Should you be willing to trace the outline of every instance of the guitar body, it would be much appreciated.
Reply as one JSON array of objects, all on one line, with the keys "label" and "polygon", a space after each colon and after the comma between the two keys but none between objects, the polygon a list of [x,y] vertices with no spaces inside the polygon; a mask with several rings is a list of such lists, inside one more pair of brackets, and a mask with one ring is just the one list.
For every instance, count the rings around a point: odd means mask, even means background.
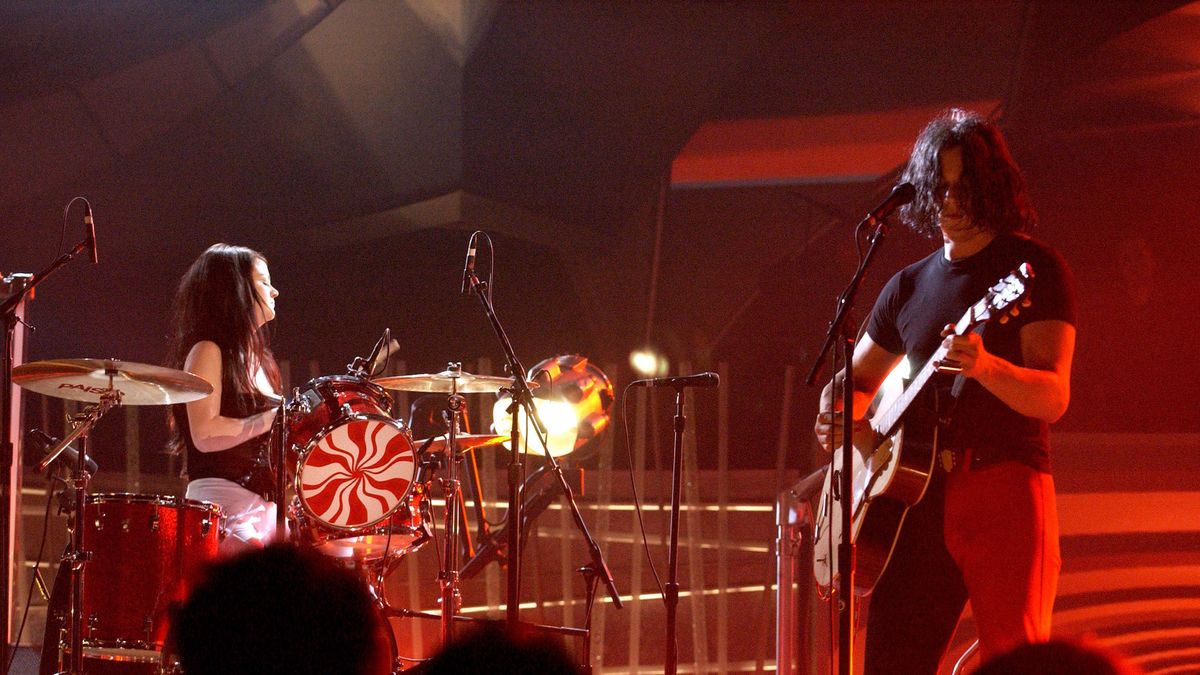
[{"label": "guitar body", "polygon": [[[852,524],[852,538],[856,546],[855,595],[866,596],[873,590],[889,561],[907,510],[924,496],[933,470],[937,449],[937,426],[932,419],[933,415],[922,406],[915,406],[898,429],[872,449],[854,448],[853,500],[856,510]],[[842,510],[844,502],[833,484],[834,471],[826,474],[815,521],[814,574],[818,585],[826,591],[836,584],[838,576],[837,548],[841,541]],[[839,448],[834,454],[833,466],[840,469],[842,452]]]}]

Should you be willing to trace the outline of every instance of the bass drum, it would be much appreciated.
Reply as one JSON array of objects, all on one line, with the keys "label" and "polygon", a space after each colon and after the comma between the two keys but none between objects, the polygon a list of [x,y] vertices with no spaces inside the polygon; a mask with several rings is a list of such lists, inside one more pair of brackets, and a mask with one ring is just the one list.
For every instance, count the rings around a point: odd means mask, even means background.
[{"label": "bass drum", "polygon": [[298,500],[293,501],[291,513],[294,525],[294,534],[302,544],[313,547],[325,554],[352,564],[376,562],[385,558],[396,558],[416,550],[432,538],[430,507],[426,485],[417,481],[408,496],[407,503],[397,510],[385,521],[372,526],[352,531],[335,531],[324,527],[307,515],[299,505]]},{"label": "bass drum", "polygon": [[402,532],[420,527],[423,496],[413,494],[417,466],[414,443],[403,423],[390,417],[391,397],[383,388],[362,378],[350,376],[329,376],[313,379],[300,388],[289,408],[288,429],[294,469],[293,484],[297,500],[292,513],[303,540],[335,556],[352,551],[355,558],[382,555],[374,543],[363,546],[364,537],[400,538]]}]

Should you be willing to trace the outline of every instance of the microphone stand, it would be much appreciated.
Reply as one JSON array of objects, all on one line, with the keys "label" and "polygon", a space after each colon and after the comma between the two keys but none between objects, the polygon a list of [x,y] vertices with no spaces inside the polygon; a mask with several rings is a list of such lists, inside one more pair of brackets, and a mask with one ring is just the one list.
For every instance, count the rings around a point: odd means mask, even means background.
[{"label": "microphone stand", "polygon": [[468,287],[478,298],[504,351],[513,379],[511,391],[512,403],[508,410],[512,417],[511,457],[508,469],[509,502],[506,517],[508,552],[506,619],[508,626],[515,627],[519,622],[519,597],[521,542],[522,472],[519,414],[522,407],[530,417],[549,464],[557,477],[576,525],[584,538],[590,553],[592,570],[605,586],[614,605],[618,608],[623,607],[610,570],[606,564],[599,546],[591,535],[575,501],[573,492],[560,466],[547,447],[544,429],[533,403],[533,397],[526,380],[526,370],[520,362],[494,310],[487,293],[487,285],[478,278],[473,269],[467,269]]},{"label": "microphone stand", "polygon": [[678,580],[678,540],[683,462],[683,450],[682,443],[686,420],[684,414],[684,383],[674,384],[676,397],[673,436],[671,508],[669,530],[668,567],[668,580],[664,587],[664,601],[666,609],[666,626],[667,630],[666,645],[665,675],[676,675],[678,663],[677,622],[677,611],[679,587]]},{"label": "microphone stand", "polygon": [[7,664],[10,658],[8,641],[10,630],[10,591],[11,571],[8,559],[8,543],[11,537],[10,518],[12,475],[16,447],[12,441],[12,387],[12,378],[16,324],[21,321],[17,315],[18,308],[24,299],[37,285],[86,249],[89,241],[85,239],[63,254],[47,267],[30,278],[23,288],[13,293],[0,304],[0,319],[3,323],[2,352],[3,364],[0,368],[0,451],[0,490],[3,494],[0,505],[0,549],[3,562],[0,566],[0,663]]},{"label": "microphone stand", "polygon": [[835,494],[841,494],[841,537],[836,554],[839,582],[837,587],[839,618],[839,674],[853,675],[853,629],[855,625],[853,595],[853,582],[855,571],[855,546],[852,535],[854,505],[853,500],[853,355],[857,332],[850,324],[848,317],[866,272],[880,244],[887,233],[887,225],[871,213],[859,225],[875,222],[877,227],[869,239],[869,248],[839,300],[836,314],[829,327],[825,340],[807,377],[806,383],[812,386],[835,340],[840,340],[844,371],[842,390],[843,417],[841,467],[835,466],[831,457],[832,485],[836,486]]}]

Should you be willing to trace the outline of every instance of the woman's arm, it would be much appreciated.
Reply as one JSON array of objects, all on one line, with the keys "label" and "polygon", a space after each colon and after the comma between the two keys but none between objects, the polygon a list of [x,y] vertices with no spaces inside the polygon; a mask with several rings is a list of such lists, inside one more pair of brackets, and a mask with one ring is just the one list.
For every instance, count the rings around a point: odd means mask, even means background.
[{"label": "woman's arm", "polygon": [[193,345],[185,360],[184,369],[206,380],[213,388],[213,393],[205,398],[187,403],[186,407],[192,441],[200,452],[214,452],[229,449],[269,431],[276,415],[276,410],[272,409],[244,418],[232,418],[219,414],[222,392],[222,356],[219,348],[213,341],[202,341]]}]

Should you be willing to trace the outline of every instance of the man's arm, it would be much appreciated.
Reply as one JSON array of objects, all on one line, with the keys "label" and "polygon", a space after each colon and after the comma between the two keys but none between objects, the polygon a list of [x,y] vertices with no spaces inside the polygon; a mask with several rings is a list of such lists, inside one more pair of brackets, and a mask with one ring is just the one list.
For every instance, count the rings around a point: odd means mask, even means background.
[{"label": "man's arm", "polygon": [[[854,420],[863,420],[874,396],[886,377],[901,359],[901,355],[893,354],[874,342],[869,335],[865,333],[857,343],[853,356],[853,369],[854,373],[853,396]],[[842,409],[841,384],[844,378],[844,371],[840,371],[822,391],[818,415],[813,429],[826,451],[841,444]]]},{"label": "man's arm", "polygon": [[1070,397],[1070,374],[1076,334],[1075,328],[1069,323],[1057,320],[1044,320],[1031,323],[1021,328],[1020,339],[1024,367],[1019,366],[986,351],[979,335],[972,333],[962,336],[951,336],[953,326],[947,326],[948,359],[960,365],[964,376],[976,379],[986,389],[1018,413],[1052,423],[1058,420],[1067,410]]}]

